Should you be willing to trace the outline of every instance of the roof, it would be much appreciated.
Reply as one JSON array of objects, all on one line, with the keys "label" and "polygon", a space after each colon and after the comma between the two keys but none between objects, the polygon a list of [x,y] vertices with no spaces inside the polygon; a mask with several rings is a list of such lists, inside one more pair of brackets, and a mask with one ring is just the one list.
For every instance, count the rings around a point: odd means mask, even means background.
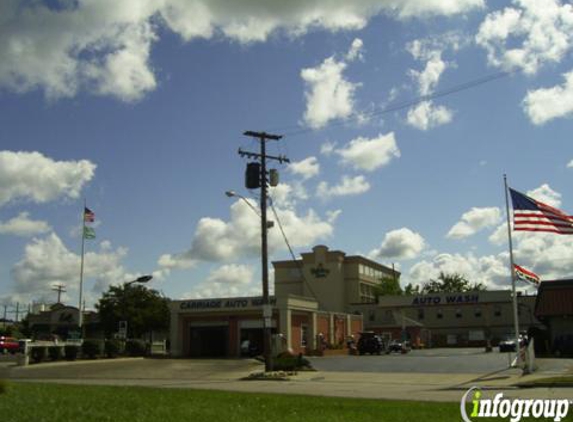
[{"label": "roof", "polygon": [[573,279],[565,279],[563,280],[559,280],[545,281],[541,282],[538,290],[538,294],[535,306],[535,317],[549,317],[556,316],[573,315]]}]

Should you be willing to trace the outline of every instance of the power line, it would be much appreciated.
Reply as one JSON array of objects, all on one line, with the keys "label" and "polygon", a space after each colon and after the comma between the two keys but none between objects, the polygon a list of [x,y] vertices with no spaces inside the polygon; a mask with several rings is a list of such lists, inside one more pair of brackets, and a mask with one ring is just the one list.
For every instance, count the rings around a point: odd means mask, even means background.
[{"label": "power line", "polygon": [[[285,137],[293,137],[312,132],[340,126],[352,121],[356,121],[360,119],[369,118],[405,109],[426,101],[444,97],[482,85],[511,75],[514,72],[508,71],[502,71],[468,81],[451,87],[446,89],[437,91],[431,94],[421,96],[405,101],[393,103],[387,106],[375,111],[363,113],[355,113],[349,117],[334,119],[329,123],[319,128],[306,128],[283,133]],[[298,127],[296,126],[289,126],[292,128]],[[284,127],[284,129],[288,129],[289,127]]]}]

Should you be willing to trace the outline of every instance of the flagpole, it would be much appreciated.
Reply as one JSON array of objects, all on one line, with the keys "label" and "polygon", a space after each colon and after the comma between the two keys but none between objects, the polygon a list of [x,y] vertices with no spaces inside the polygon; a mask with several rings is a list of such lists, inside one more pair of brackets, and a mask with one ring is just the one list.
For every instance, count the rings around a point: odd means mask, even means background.
[{"label": "flagpole", "polygon": [[509,209],[508,187],[506,175],[504,173],[504,180],[505,196],[506,208],[507,224],[509,245],[510,261],[510,270],[512,286],[512,294],[513,312],[514,324],[516,347],[516,352],[517,356],[516,360],[516,364],[519,364],[520,356],[519,326],[517,297],[516,286],[516,278],[513,254],[513,247],[511,231],[511,227]]},{"label": "flagpole", "polygon": [[84,197],[84,208],[81,213],[82,222],[81,239],[82,237],[81,252],[80,277],[79,292],[79,303],[78,310],[79,308],[78,324],[80,332],[81,337],[83,338],[82,332],[83,322],[82,301],[83,303],[83,282],[84,264],[85,242],[85,217],[86,201]]}]

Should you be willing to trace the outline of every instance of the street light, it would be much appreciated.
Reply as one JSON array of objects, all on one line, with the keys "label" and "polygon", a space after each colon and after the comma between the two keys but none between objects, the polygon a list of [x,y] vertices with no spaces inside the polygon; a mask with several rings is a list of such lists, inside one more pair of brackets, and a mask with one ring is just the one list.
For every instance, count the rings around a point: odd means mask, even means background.
[{"label": "street light", "polygon": [[141,283],[143,284],[148,282],[154,277],[151,275],[143,275],[131,281],[124,283],[124,286],[128,286],[135,283]]},{"label": "street light", "polygon": [[[254,207],[248,199],[242,195],[239,194],[234,191],[230,190],[225,192],[225,195],[230,198],[235,197],[239,198],[245,202],[257,215],[261,219],[261,215],[258,209]],[[267,229],[274,227],[274,222],[269,220],[267,222]]]},{"label": "street light", "polygon": [[[127,313],[126,309],[125,298],[122,304],[121,302],[121,314],[124,319],[121,321],[119,321],[119,335],[126,338],[127,336],[127,324],[128,326],[127,317]],[[152,280],[153,276],[151,275],[144,275],[128,282],[123,283],[124,291],[124,296],[127,287],[133,284],[138,283],[144,284]]]}]

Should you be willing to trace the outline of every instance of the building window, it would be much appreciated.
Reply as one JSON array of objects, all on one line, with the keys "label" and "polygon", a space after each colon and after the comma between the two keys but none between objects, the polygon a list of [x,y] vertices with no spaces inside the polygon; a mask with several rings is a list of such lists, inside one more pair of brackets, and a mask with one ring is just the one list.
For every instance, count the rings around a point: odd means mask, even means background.
[{"label": "building window", "polygon": [[459,307],[457,310],[456,308],[456,312],[455,314],[456,318],[462,318],[462,311]]},{"label": "building window", "polygon": [[499,317],[501,317],[502,312],[501,311],[501,306],[497,305],[494,308],[494,316]]},{"label": "building window", "polygon": [[423,320],[425,315],[424,314],[424,309],[418,309],[418,318],[419,320]]},{"label": "building window", "polygon": [[440,309],[438,309],[436,315],[437,319],[442,319],[443,317],[443,311]]},{"label": "building window", "polygon": [[481,308],[476,308],[474,314],[476,318],[481,318],[482,314]]},{"label": "building window", "polygon": [[301,346],[306,348],[307,344],[308,326],[306,325],[301,325]]}]

